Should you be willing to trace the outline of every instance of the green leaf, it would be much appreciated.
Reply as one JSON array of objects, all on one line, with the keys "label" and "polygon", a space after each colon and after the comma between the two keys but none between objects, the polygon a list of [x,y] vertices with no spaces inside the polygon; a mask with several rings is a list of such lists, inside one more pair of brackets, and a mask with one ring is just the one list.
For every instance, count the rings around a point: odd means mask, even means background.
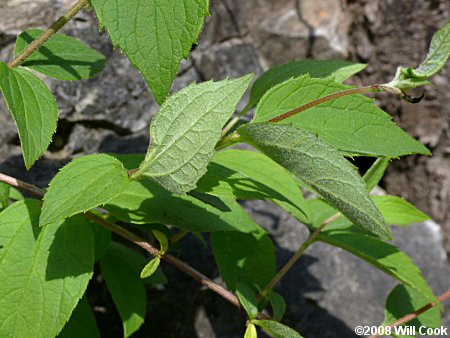
[{"label": "green leaf", "polygon": [[160,263],[160,258],[158,257],[156,257],[150,261],[144,268],[141,272],[140,274],[140,278],[143,279],[150,277],[155,273],[158,268]]},{"label": "green leaf", "polygon": [[246,312],[250,319],[255,319],[258,313],[258,301],[256,295],[250,286],[243,282],[238,282],[236,288],[236,294],[238,298],[240,303]]},{"label": "green leaf", "polygon": [[[99,52],[89,47],[77,39],[58,33],[56,33],[41,47],[35,52],[30,55],[22,64],[22,66],[32,69],[51,77],[62,80],[78,80],[91,78],[103,70],[105,66],[106,60],[105,56]],[[17,39],[14,53],[16,57],[21,54],[28,45],[45,31],[38,29],[29,29],[19,35]]]},{"label": "green leaf", "polygon": [[244,110],[247,111],[256,106],[267,91],[276,85],[292,78],[293,78],[308,74],[312,77],[317,78],[332,78],[337,82],[342,82],[367,67],[367,65],[358,63],[354,64],[347,61],[339,60],[308,60],[310,59],[291,62],[273,67],[264,73],[256,80],[251,89],[249,102]]},{"label": "green leaf", "polygon": [[91,226],[93,232],[94,238],[94,261],[97,262],[106,251],[108,249],[111,239],[111,232],[102,226],[98,224],[93,222],[89,222]]},{"label": "green leaf", "polygon": [[28,71],[24,69],[16,68],[11,69],[4,63],[0,62],[0,89],[15,122],[17,126],[20,139],[26,168],[29,170],[34,163],[46,150],[51,142],[52,136],[55,131],[58,117],[58,112],[55,100],[44,82]]},{"label": "green leaf", "polygon": [[430,46],[426,59],[420,64],[418,68],[414,69],[411,67],[406,68],[402,67],[398,67],[395,78],[385,86],[397,88],[404,91],[414,88],[418,86],[431,84],[426,79],[438,73],[444,66],[450,56],[450,20],[443,27],[434,34]]},{"label": "green leaf", "polygon": [[58,338],[73,338],[77,337],[90,338],[100,338],[100,334],[96,323],[95,318],[88,301],[85,295],[79,302],[68,322],[64,327],[64,328],[58,336]]},{"label": "green leaf", "polygon": [[[156,223],[169,224],[184,230],[196,232],[223,231],[232,231],[251,232],[258,228],[254,222],[235,200],[223,198],[219,200],[225,212],[215,207],[189,195],[176,195],[169,192],[156,183],[149,180],[135,182],[131,182],[126,191],[108,203],[105,207],[115,217],[125,222],[137,224]],[[126,168],[133,168],[142,161],[142,155],[115,155],[123,162]]]},{"label": "green leaf", "polygon": [[93,260],[94,252],[92,232],[89,223],[79,216],[68,219],[63,222],[53,223],[44,228],[40,228],[38,224],[40,208],[40,201],[27,199],[15,203],[0,213],[0,289],[0,337],[44,337],[53,338],[58,334],[69,319],[78,302],[85,292],[88,283],[93,273]]},{"label": "green leaf", "polygon": [[230,290],[235,291],[239,282],[255,285],[262,289],[268,284],[275,275],[276,271],[275,249],[272,242],[266,233],[262,229],[254,233],[247,234],[236,232],[215,232],[211,234],[211,242],[214,255],[220,274]]},{"label": "green leaf", "polygon": [[408,256],[394,246],[367,235],[353,232],[349,230],[326,228],[318,235],[318,240],[341,248],[359,257],[402,283],[411,287],[419,292],[430,301],[436,301],[436,298],[423,278],[419,269]]},{"label": "green leaf", "polygon": [[91,0],[94,9],[101,28],[105,27],[114,45],[118,45],[127,56],[133,65],[138,68],[150,87],[156,100],[159,104],[163,103],[167,96],[172,83],[177,73],[179,64],[182,59],[187,57],[201,30],[205,16],[209,14],[209,0],[175,0],[171,1],[163,0]]},{"label": "green leaf", "polygon": [[10,186],[2,182],[0,182],[0,211],[3,209],[7,208],[9,204],[10,190]]},{"label": "green leaf", "polygon": [[378,158],[364,175],[363,178],[367,186],[369,192],[371,192],[381,180],[389,164],[389,159],[384,157],[382,158]]},{"label": "green leaf", "polygon": [[23,200],[24,198],[24,197],[20,191],[12,187],[10,187],[10,193],[9,198],[16,201]]},{"label": "green leaf", "polygon": [[113,157],[103,154],[90,155],[77,158],[60,170],[50,183],[49,188],[44,197],[44,201],[40,221],[41,226],[62,219],[69,217],[75,214],[84,212],[108,202],[121,193],[126,190],[129,184],[128,174],[120,161]]},{"label": "green leaf", "polygon": [[225,80],[218,82],[209,82],[198,84],[194,83],[173,95],[165,102],[152,121],[150,128],[150,134],[151,140],[146,157],[139,169],[132,177],[132,179],[151,178],[173,193],[184,193],[195,188],[198,180],[205,174],[207,165],[214,153],[214,149],[221,136],[223,126],[235,111],[235,107],[246,90],[253,76],[250,74],[234,80]]},{"label": "green leaf", "polygon": [[169,247],[169,241],[166,235],[162,232],[157,230],[153,230],[152,232],[157,239],[160,245],[160,254],[162,255],[166,253]]},{"label": "green leaf", "polygon": [[279,294],[273,291],[269,294],[269,299],[272,307],[273,313],[273,319],[276,321],[281,321],[283,317],[286,310],[286,304],[284,298]]},{"label": "green leaf", "polygon": [[372,196],[373,201],[382,214],[387,224],[398,225],[406,225],[414,223],[419,223],[430,219],[430,217],[416,208],[416,207],[399,197],[395,196]]},{"label": "green leaf", "polygon": [[251,323],[250,322],[247,326],[246,332],[245,333],[244,338],[257,338],[257,331],[255,325]]},{"label": "green leaf", "polygon": [[259,326],[274,337],[275,338],[302,338],[302,337],[299,333],[292,329],[276,321],[268,320],[252,320],[252,324],[253,323]]},{"label": "green leaf", "polygon": [[[389,294],[386,301],[385,321],[383,325],[388,325],[409,314],[413,313],[428,304],[429,300],[416,290],[408,286],[399,284]],[[436,307],[428,310],[406,324],[406,326],[410,327],[414,326],[416,329],[417,334],[421,326],[428,328],[433,328],[440,327],[441,323],[441,314],[438,308]],[[396,332],[398,336],[402,336],[401,333],[407,333],[401,326],[392,332]]]},{"label": "green leaf", "polygon": [[118,310],[123,323],[124,337],[128,337],[138,330],[143,323],[145,318],[147,298],[145,289],[137,271],[132,267],[119,255],[117,250],[112,249],[107,251],[100,260],[101,273],[106,283],[108,289]]},{"label": "green leaf", "polygon": [[287,169],[320,194],[356,225],[384,239],[390,239],[392,236],[381,215],[369,197],[366,186],[354,167],[333,148],[312,134],[299,130],[288,125],[267,124],[262,123],[241,126],[238,130],[242,140],[258,148],[278,163]]},{"label": "green leaf", "polygon": [[[358,94],[354,94],[325,102],[316,106],[312,107],[281,121],[284,124],[289,124],[302,130],[316,134],[322,139],[335,147],[346,155],[357,155],[395,157],[412,154],[430,154],[429,150],[402,130],[392,121],[392,117],[376,106],[374,100]],[[253,122],[265,122],[284,113],[325,96],[352,88],[336,82],[332,79],[317,79],[303,76],[282,83],[268,91],[259,103]]]},{"label": "green leaf", "polygon": [[283,207],[288,203],[297,208],[301,222],[307,222],[309,217],[307,207],[301,191],[289,172],[268,157],[258,152],[243,150],[228,150],[217,152],[214,156],[208,168],[208,172],[202,177],[198,183],[197,190],[210,194],[218,196],[226,196],[231,198],[248,199],[270,199],[275,203]]}]

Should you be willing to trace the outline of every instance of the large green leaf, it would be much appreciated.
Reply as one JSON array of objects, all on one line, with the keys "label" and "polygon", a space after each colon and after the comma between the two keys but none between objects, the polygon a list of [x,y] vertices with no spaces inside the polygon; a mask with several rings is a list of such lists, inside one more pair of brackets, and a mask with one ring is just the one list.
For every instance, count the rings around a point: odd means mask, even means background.
[{"label": "large green leaf", "polygon": [[382,214],[385,219],[386,223],[394,225],[406,225],[414,223],[419,223],[430,219],[430,217],[400,197],[387,195],[389,196],[373,196],[371,197],[375,204]]},{"label": "large green leaf", "polygon": [[79,300],[83,295],[93,272],[93,262],[94,252],[92,231],[89,224],[82,218],[78,216],[40,228],[38,224],[40,208],[40,202],[36,200],[23,200],[12,205],[0,213],[0,282],[0,337],[32,337],[39,338],[44,337],[53,338],[58,334],[69,319]]},{"label": "large green leaf", "polygon": [[240,150],[228,150],[217,152],[214,156],[207,170],[207,173],[199,180],[197,190],[210,194],[218,196],[224,196],[232,198],[247,199],[269,199],[282,207],[286,206],[286,203],[290,204],[298,210],[297,214],[302,222],[308,222],[308,210],[302,193],[295,181],[291,176],[289,172],[267,156],[254,151]]},{"label": "large green leaf", "polygon": [[[90,78],[103,70],[106,60],[105,56],[99,52],[89,47],[80,41],[76,39],[62,34],[56,33],[41,47],[35,52],[30,55],[22,64],[22,66],[32,69],[51,77],[62,80],[78,80]],[[16,41],[15,52],[15,57],[22,53],[24,49],[44,31],[39,29],[29,29],[19,35]]]},{"label": "large green leaf", "polygon": [[[305,110],[282,121],[281,123],[291,124],[295,127],[316,134],[322,139],[329,143],[345,154],[355,155],[397,157],[410,154],[430,154],[429,150],[402,130],[392,121],[390,116],[374,104],[373,100],[358,94],[354,94],[325,102]],[[351,87],[338,83],[331,79],[319,79],[302,76],[282,83],[271,89],[261,100],[256,110],[254,122],[264,122],[298,107],[327,95],[345,90]]]},{"label": "large green leaf", "polygon": [[205,17],[209,12],[209,0],[91,0],[100,26],[105,27],[114,45],[118,45],[126,54],[133,65],[138,68],[150,87],[156,100],[160,104],[164,102],[169,92],[172,82],[176,75],[181,59],[187,57],[201,30]]},{"label": "large green leaf", "polygon": [[113,157],[103,154],[97,155],[90,155],[77,158],[60,170],[50,183],[47,193],[45,194],[40,224],[43,225],[86,211],[108,202],[121,193],[126,190],[130,182],[128,178],[128,174],[120,161]]},{"label": "large green leaf", "polygon": [[264,73],[256,80],[251,89],[249,102],[244,110],[245,111],[255,107],[266,92],[276,85],[292,78],[308,74],[312,77],[317,78],[323,78],[328,77],[332,78],[337,82],[342,82],[364,69],[368,65],[357,63],[352,63],[342,60],[312,60],[308,59],[291,62],[273,67]]},{"label": "large green leaf", "polygon": [[381,238],[388,239],[393,237],[384,221],[382,216],[373,203],[368,194],[367,187],[353,166],[332,147],[309,132],[302,131],[288,125],[259,123],[245,125],[238,129],[241,139],[259,149],[278,163],[290,171],[318,193],[347,217],[356,225],[375,234]]},{"label": "large green leaf", "polygon": [[[384,325],[388,325],[393,323],[399,319],[405,316],[415,312],[429,303],[429,300],[416,290],[408,286],[402,285],[397,285],[389,294],[386,301],[386,308]],[[406,323],[406,327],[416,327],[416,333],[420,333],[420,327],[431,328],[441,327],[441,315],[438,308],[434,307],[421,314],[416,318]],[[395,333],[394,337],[403,337],[408,332],[405,327],[397,327],[391,331]],[[412,333],[410,329],[408,333]]]},{"label": "large green leaf", "polygon": [[161,108],[152,121],[150,128],[150,134],[151,140],[146,157],[139,169],[131,178],[137,179],[147,177],[153,179],[169,191],[177,193],[184,193],[195,188],[197,182],[206,171],[207,165],[214,153],[214,149],[222,134],[222,127],[234,112],[235,108],[248,86],[253,75],[251,74],[234,80],[225,80],[218,82],[209,82],[198,84],[194,83],[170,97]]},{"label": "large green leaf", "polygon": [[85,295],[79,302],[68,322],[64,327],[64,328],[58,336],[58,338],[74,338],[78,337],[89,338],[100,338],[100,334],[96,323],[95,318],[88,301]]},{"label": "large green leaf", "polygon": [[24,69],[16,68],[11,69],[4,63],[0,62],[0,89],[15,122],[17,126],[20,139],[26,168],[30,169],[33,164],[46,150],[51,142],[52,136],[55,131],[58,117],[58,112],[55,100],[44,82],[28,71]]},{"label": "large green leaf", "polygon": [[270,282],[275,275],[276,271],[275,249],[272,242],[266,233],[261,229],[253,233],[247,234],[236,232],[215,232],[211,234],[211,240],[214,256],[221,276],[230,290],[235,290],[239,282],[257,286],[262,289]]},{"label": "large green leaf", "polygon": [[147,298],[145,289],[137,271],[123,258],[119,251],[113,248],[100,258],[101,272],[115,304],[118,310],[123,323],[124,337],[128,337],[138,330],[143,323],[145,318]]},{"label": "large green leaf", "polygon": [[275,338],[302,338],[302,337],[299,333],[292,329],[276,321],[270,320],[252,320],[252,324],[253,323],[259,326]]}]

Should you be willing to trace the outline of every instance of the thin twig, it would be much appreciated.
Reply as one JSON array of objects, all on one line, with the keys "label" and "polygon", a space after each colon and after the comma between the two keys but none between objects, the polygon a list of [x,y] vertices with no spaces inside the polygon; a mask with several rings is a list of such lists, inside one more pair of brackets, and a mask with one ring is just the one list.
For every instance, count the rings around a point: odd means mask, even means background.
[{"label": "thin twig", "polygon": [[[427,311],[431,309],[437,305],[437,302],[432,302],[428,304],[419,309],[412,313],[408,314],[389,325],[387,327],[393,328],[404,324],[416,318]],[[437,298],[438,302],[442,302],[448,298],[450,298],[450,289],[449,289]],[[368,337],[371,338],[378,338],[379,336],[378,334]]]},{"label": "thin twig", "polygon": [[279,281],[292,267],[302,255],[307,248],[314,242],[321,231],[327,225],[333,221],[340,216],[340,213],[336,213],[323,222],[320,226],[316,228],[314,232],[312,232],[305,242],[304,242],[296,252],[267,285],[259,294],[258,297],[260,299],[272,289]]},{"label": "thin twig", "polygon": [[273,118],[268,121],[271,122],[278,122],[288,118],[301,112],[305,110],[313,107],[328,101],[336,99],[345,96],[364,93],[375,92],[383,90],[383,87],[377,84],[364,87],[354,88],[338,92],[328,95],[307,103],[303,105],[289,111]]},{"label": "thin twig", "polygon": [[7,64],[11,68],[19,66],[33,53],[37,50],[68,22],[77,14],[88,4],[88,0],[79,0],[70,10],[61,17],[50,26],[47,30],[26,47],[24,51],[12,61]]},{"label": "thin twig", "polygon": [[[232,293],[224,288],[176,257],[167,253],[161,256],[158,249],[139,236],[120,226],[89,211],[81,215],[86,218],[100,225],[140,247],[152,255],[160,257],[167,262],[173,265],[180,270],[193,278],[200,283],[216,293],[236,307],[242,310],[242,308],[237,297]],[[25,192],[39,199],[43,198],[45,191],[35,186],[22,181],[7,175],[0,173],[0,181]],[[264,314],[258,314],[258,319],[268,319],[268,317]]]}]

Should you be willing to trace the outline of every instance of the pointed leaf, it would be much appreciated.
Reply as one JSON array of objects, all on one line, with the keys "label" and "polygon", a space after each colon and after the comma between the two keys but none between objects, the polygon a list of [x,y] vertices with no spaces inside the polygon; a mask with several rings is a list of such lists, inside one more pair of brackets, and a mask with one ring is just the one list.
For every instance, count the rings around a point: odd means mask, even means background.
[{"label": "pointed leaf", "polygon": [[369,192],[370,192],[375,188],[382,178],[389,164],[389,159],[384,157],[382,158],[378,158],[364,175],[363,178],[367,186]]},{"label": "pointed leaf", "polygon": [[105,27],[114,45],[118,45],[126,54],[134,66],[138,68],[150,87],[157,102],[161,104],[165,101],[172,83],[176,75],[180,61],[188,56],[192,46],[196,41],[202,27],[205,16],[209,14],[209,0],[175,0],[171,1],[163,0],[90,0],[93,5],[100,27]]},{"label": "pointed leaf", "polygon": [[153,230],[152,232],[157,239],[160,245],[160,254],[163,255],[168,250],[169,246],[169,241],[167,235],[162,232],[157,230]]},{"label": "pointed leaf", "polygon": [[124,337],[128,337],[138,330],[144,321],[146,310],[146,291],[137,271],[129,265],[127,261],[123,259],[121,255],[117,255],[117,251],[113,249],[108,251],[100,260],[101,273],[106,283],[108,289],[118,310],[123,323]]},{"label": "pointed leaf", "polygon": [[[428,304],[429,300],[416,290],[408,286],[402,285],[400,284],[393,288],[393,289],[389,294],[386,301],[386,308],[384,325],[388,325],[407,315],[413,313]],[[417,317],[407,323],[406,326],[411,327],[415,327],[418,333],[421,326],[428,328],[433,328],[440,327],[441,323],[441,314],[438,308],[434,307],[421,314]],[[403,331],[399,328],[393,332],[401,333]]]},{"label": "pointed leaf", "polygon": [[260,288],[264,288],[271,280],[275,276],[276,270],[275,249],[272,242],[266,233],[261,228],[258,232],[247,234],[236,232],[215,232],[211,234],[211,240],[214,256],[221,276],[230,290],[235,290],[239,281],[251,285],[256,285]]},{"label": "pointed leaf", "polygon": [[[345,154],[356,155],[397,157],[412,154],[430,154],[429,150],[402,130],[392,121],[392,117],[376,106],[371,99],[359,94],[354,94],[325,102],[316,106],[312,107],[281,121],[280,123],[289,124],[302,130],[316,134],[323,140],[332,145]],[[337,83],[332,79],[317,79],[303,76],[282,83],[268,91],[257,107],[254,122],[263,122],[327,95],[345,90],[352,87]]]},{"label": "pointed leaf", "polygon": [[371,197],[375,204],[382,214],[387,224],[398,225],[406,225],[414,223],[418,223],[423,222],[430,219],[430,217],[416,208],[416,207],[399,197],[395,196],[373,196]]},{"label": "pointed leaf", "polygon": [[243,282],[238,282],[236,288],[236,294],[238,298],[240,303],[246,312],[250,319],[255,319],[258,313],[258,302],[257,297],[255,293],[250,286]]},{"label": "pointed leaf", "polygon": [[246,330],[244,337],[245,338],[257,338],[257,331],[255,325],[251,323],[249,323]]},{"label": "pointed leaf", "polygon": [[270,199],[275,203],[283,207],[288,203],[298,209],[301,221],[307,222],[309,217],[307,207],[302,192],[288,171],[266,156],[258,152],[243,150],[228,150],[218,152],[214,155],[207,172],[198,183],[197,189],[206,193],[221,196],[228,196],[232,198],[247,199]]},{"label": "pointed leaf", "polygon": [[58,336],[58,338],[72,338],[76,337],[91,338],[100,338],[100,334],[96,323],[94,315],[85,295],[79,302],[68,322],[64,327],[64,328]]},{"label": "pointed leaf", "polygon": [[58,117],[58,112],[55,100],[44,82],[28,71],[24,69],[16,68],[11,69],[4,63],[0,62],[0,89],[17,126],[20,139],[26,168],[29,170],[34,163],[46,150],[51,142],[52,136],[55,131]]},{"label": "pointed leaf", "polygon": [[273,291],[269,294],[269,299],[272,307],[273,315],[273,319],[276,321],[281,321],[286,311],[286,303],[283,297],[279,294]]},{"label": "pointed leaf", "polygon": [[238,131],[244,141],[256,147],[295,175],[319,193],[356,225],[375,234],[381,238],[388,239],[392,236],[381,215],[369,197],[366,186],[354,167],[333,148],[312,134],[297,129],[287,125],[267,124],[251,124],[240,127]]},{"label": "pointed leaf", "polygon": [[214,153],[214,148],[221,136],[223,126],[234,112],[237,104],[248,87],[253,75],[251,74],[234,80],[225,80],[218,82],[209,82],[191,85],[171,96],[161,108],[152,121],[150,128],[151,143],[144,161],[141,165],[138,172],[131,177],[137,179],[145,177],[151,178],[173,193],[184,193],[195,188],[197,182],[206,171],[207,165]]},{"label": "pointed leaf", "polygon": [[106,203],[124,191],[128,187],[129,183],[128,174],[120,161],[113,157],[103,154],[97,155],[90,155],[77,158],[60,170],[50,183],[47,193],[45,194],[40,224],[42,226],[52,222],[66,218],[78,213],[84,212]]},{"label": "pointed leaf", "polygon": [[150,277],[155,273],[158,268],[160,263],[160,258],[158,257],[156,257],[150,261],[144,268],[141,272],[140,274],[140,278],[143,279]]},{"label": "pointed leaf", "polygon": [[0,337],[20,337],[53,338],[58,334],[69,319],[78,302],[85,292],[88,283],[93,273],[93,258],[94,252],[92,231],[89,224],[82,218],[78,216],[68,219],[63,222],[53,223],[44,228],[38,226],[40,207],[40,201],[26,199],[15,203],[0,213],[0,284]]},{"label": "pointed leaf", "polygon": [[[106,59],[104,55],[97,51],[89,47],[77,39],[58,33],[56,33],[41,47],[35,52],[30,55],[22,64],[22,66],[32,69],[51,77],[62,80],[78,80],[91,78],[104,69]],[[16,41],[15,52],[16,58],[33,41],[45,31],[38,29],[29,29],[19,35]]]},{"label": "pointed leaf", "polygon": [[337,82],[342,82],[367,67],[367,65],[358,63],[353,64],[347,61],[339,60],[308,60],[310,59],[291,62],[273,67],[264,73],[256,80],[251,89],[249,102],[244,110],[248,110],[256,106],[267,91],[276,85],[292,78],[293,78],[308,74],[312,77],[317,78],[324,78],[328,77],[332,78]]},{"label": "pointed leaf", "polygon": [[275,338],[302,338],[302,337],[299,333],[292,329],[278,322],[270,320],[254,320],[251,322],[259,326],[274,337]]}]

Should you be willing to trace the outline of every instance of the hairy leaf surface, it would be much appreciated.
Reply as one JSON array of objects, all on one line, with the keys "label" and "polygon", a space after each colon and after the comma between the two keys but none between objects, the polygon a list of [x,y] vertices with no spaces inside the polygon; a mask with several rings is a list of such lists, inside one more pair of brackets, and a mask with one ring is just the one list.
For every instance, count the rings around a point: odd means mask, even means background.
[{"label": "hairy leaf surface", "polygon": [[207,165],[214,154],[214,148],[221,136],[223,126],[234,112],[237,104],[246,90],[253,75],[252,74],[233,80],[225,80],[218,82],[209,82],[191,85],[171,96],[161,108],[152,121],[150,128],[151,142],[145,159],[138,171],[131,177],[137,179],[147,177],[153,179],[169,191],[180,194],[195,188],[197,182],[206,171]]},{"label": "hairy leaf surface", "polygon": [[78,213],[84,212],[108,202],[121,193],[126,190],[130,182],[128,178],[128,174],[120,161],[113,157],[103,154],[84,156],[76,159],[64,167],[59,172],[50,183],[49,188],[44,197],[43,207],[40,222],[41,226],[59,220],[66,218]]},{"label": "hairy leaf surface", "polygon": [[309,132],[302,131],[288,125],[258,123],[246,125],[239,128],[238,131],[244,141],[258,148],[278,163],[283,166],[319,193],[331,204],[358,226],[384,239],[393,238],[381,215],[369,197],[367,187],[353,166],[332,147]]},{"label": "hairy leaf surface", "polygon": [[36,160],[45,152],[49,145],[56,127],[58,116],[58,111],[55,100],[51,93],[43,81],[25,69],[15,68],[11,69],[4,63],[0,62],[0,89],[18,129],[20,139],[26,168],[29,170]]},{"label": "hairy leaf surface", "polygon": [[[412,154],[430,154],[428,149],[405,132],[392,121],[392,117],[376,106],[371,99],[359,94],[354,94],[325,102],[305,110],[282,121],[280,123],[291,124],[295,127],[316,134],[323,140],[334,146],[343,153],[349,155],[357,155],[395,157]],[[282,83],[268,91],[261,100],[256,110],[254,122],[264,122],[298,107],[330,94],[345,90],[351,87],[338,83],[331,79],[317,79],[303,76]]]},{"label": "hairy leaf surface", "polygon": [[299,333],[285,325],[280,323],[276,321],[268,320],[252,320],[252,324],[253,323],[259,326],[275,338],[302,338],[302,337]]},{"label": "hairy leaf surface", "polygon": [[[35,52],[30,55],[22,64],[22,66],[32,69],[51,77],[62,80],[79,80],[91,78],[103,70],[105,66],[106,60],[105,56],[99,52],[89,47],[77,39],[58,33],[56,33],[42,46]],[[17,39],[14,53],[16,57],[21,54],[26,47],[40,35],[45,31],[38,29],[29,29],[19,35]]]},{"label": "hairy leaf surface", "polygon": [[176,75],[180,61],[188,56],[192,46],[196,41],[204,22],[204,17],[209,14],[209,0],[203,0],[91,0],[94,9],[101,28],[105,27],[114,45],[118,45],[126,54],[133,65],[138,68],[150,87],[157,102],[162,105],[168,95],[172,83]]},{"label": "hairy leaf surface", "polygon": [[82,218],[78,216],[59,222],[50,224],[43,229],[38,226],[40,207],[40,201],[27,199],[15,203],[0,213],[0,289],[0,337],[20,337],[53,338],[58,334],[69,319],[78,302],[85,292],[88,282],[92,276],[94,252],[92,231],[89,224]]}]

